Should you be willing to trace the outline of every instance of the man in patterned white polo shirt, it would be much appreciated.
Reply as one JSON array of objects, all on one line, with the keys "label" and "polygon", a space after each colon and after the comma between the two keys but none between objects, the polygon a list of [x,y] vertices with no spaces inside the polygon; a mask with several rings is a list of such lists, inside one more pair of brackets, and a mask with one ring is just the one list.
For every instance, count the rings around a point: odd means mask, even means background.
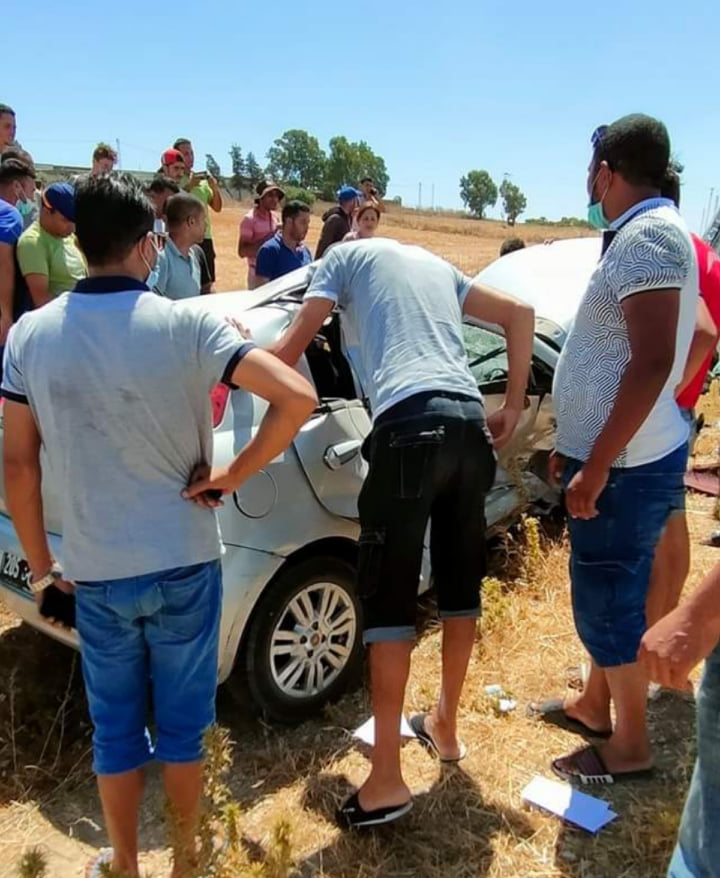
[{"label": "man in patterned white polo shirt", "polygon": [[[565,486],[571,544],[572,601],[577,631],[593,662],[587,687],[575,701],[548,701],[536,708],[544,720],[563,724],[590,738],[607,739],[605,745],[586,747],[553,762],[553,770],[564,778],[585,783],[606,783],[647,774],[653,767],[646,721],[647,677],[636,656],[646,627],[645,606],[655,548],[670,513],[684,504],[683,478],[687,460],[688,428],[674,400],[674,390],[682,378],[695,323],[698,288],[694,250],[686,227],[672,201],[660,197],[660,189],[670,156],[670,139],[663,123],[640,114],[624,117],[595,131],[588,180],[589,220],[605,233],[602,257],[592,277],[558,364],[553,394],[557,411],[557,445],[552,467]],[[611,724],[610,702],[615,706],[616,722]]]}]

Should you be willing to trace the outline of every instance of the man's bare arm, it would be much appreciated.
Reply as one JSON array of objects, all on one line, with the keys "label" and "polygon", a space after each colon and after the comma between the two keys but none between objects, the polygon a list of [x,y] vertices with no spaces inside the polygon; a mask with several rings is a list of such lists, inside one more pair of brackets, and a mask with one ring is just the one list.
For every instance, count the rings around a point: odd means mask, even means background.
[{"label": "man's bare arm", "polygon": [[510,439],[523,411],[532,356],[534,335],[534,309],[512,297],[484,285],[474,283],[464,303],[464,313],[478,320],[500,326],[504,331],[507,343],[508,363],[508,380],[504,408],[488,417],[488,422],[496,447],[501,448]]},{"label": "man's bare arm", "polygon": [[222,208],[222,197],[216,179],[210,175],[208,175],[207,180],[209,185],[212,190],[213,197],[212,198],[208,205],[214,212],[221,212]]},{"label": "man's bare arm", "polygon": [[34,578],[38,579],[46,575],[52,565],[52,558],[44,526],[40,458],[41,436],[29,405],[6,398],[4,402],[3,457],[6,505]]},{"label": "man's bare arm", "polygon": [[52,300],[49,289],[49,279],[47,275],[34,273],[36,274],[31,274],[25,275],[25,279],[34,307],[38,308],[46,304]]},{"label": "man's bare arm", "polygon": [[706,359],[711,354],[717,343],[719,335],[717,326],[715,324],[704,300],[698,296],[696,315],[696,324],[682,380],[676,389],[676,396],[679,396],[698,374]]},{"label": "man's bare arm", "polygon": [[203,505],[215,505],[204,496],[207,491],[220,491],[224,494],[231,493],[252,475],[284,451],[290,444],[299,429],[318,404],[316,393],[307,380],[266,351],[255,348],[244,356],[233,372],[232,383],[268,401],[269,406],[256,433],[228,466],[212,467],[207,475],[189,485],[182,495],[187,499],[195,500]]},{"label": "man's bare arm", "polygon": [[291,324],[278,341],[268,347],[269,351],[286,364],[293,366],[297,363],[320,329],[333,308],[333,301],[329,299],[312,297],[304,302]]}]

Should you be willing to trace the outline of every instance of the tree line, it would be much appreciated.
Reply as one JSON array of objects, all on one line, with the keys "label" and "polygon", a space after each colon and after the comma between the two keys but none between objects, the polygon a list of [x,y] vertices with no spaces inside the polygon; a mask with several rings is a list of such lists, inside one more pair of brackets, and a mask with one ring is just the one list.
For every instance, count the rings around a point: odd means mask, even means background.
[{"label": "tree line", "polygon": [[[292,197],[305,196],[305,201],[318,196],[329,201],[335,200],[335,191],[344,184],[356,185],[364,177],[371,177],[381,197],[386,193],[390,178],[383,158],[375,153],[366,141],[351,142],[344,135],[331,138],[327,152],[323,150],[317,138],[302,129],[292,129],[285,132],[273,142],[266,155],[266,164],[262,166],[252,151],[245,153],[237,142],[230,147],[232,174],[228,181],[231,187],[239,191],[249,183],[253,185],[265,178],[271,178],[297,190]],[[211,154],[206,156],[206,169],[215,177],[223,177],[219,164]]]}]

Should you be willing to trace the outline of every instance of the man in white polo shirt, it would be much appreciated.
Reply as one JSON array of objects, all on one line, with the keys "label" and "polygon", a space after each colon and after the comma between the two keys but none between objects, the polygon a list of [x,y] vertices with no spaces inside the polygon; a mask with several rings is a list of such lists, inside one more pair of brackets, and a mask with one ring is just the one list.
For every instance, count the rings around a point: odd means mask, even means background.
[{"label": "man in white polo shirt", "polygon": [[[591,675],[583,692],[577,699],[547,701],[537,708],[542,718],[608,742],[583,748],[553,762],[552,767],[563,778],[587,784],[611,783],[647,775],[653,766],[647,727],[647,676],[636,660],[646,623],[645,609],[655,549],[670,514],[683,507],[688,428],[675,401],[675,389],[682,378],[694,330],[698,295],[698,271],[690,235],[673,202],[660,196],[670,157],[670,140],[665,126],[657,120],[637,113],[597,129],[592,140],[594,150],[587,181],[590,221],[605,234],[602,257],[591,279],[556,370],[553,393],[557,416],[557,453],[553,469],[565,485],[570,532],[572,601],[577,632],[592,659]],[[615,708],[615,723],[611,719],[611,701]]]}]

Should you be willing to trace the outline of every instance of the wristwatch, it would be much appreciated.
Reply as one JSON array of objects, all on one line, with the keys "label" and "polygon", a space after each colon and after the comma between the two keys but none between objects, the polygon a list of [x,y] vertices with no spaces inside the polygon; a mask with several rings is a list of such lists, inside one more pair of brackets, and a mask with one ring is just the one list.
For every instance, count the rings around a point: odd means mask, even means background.
[{"label": "wristwatch", "polygon": [[39,593],[59,579],[62,579],[63,575],[62,569],[59,563],[55,561],[52,564],[50,571],[40,579],[35,581],[31,581],[29,587],[33,593]]}]

